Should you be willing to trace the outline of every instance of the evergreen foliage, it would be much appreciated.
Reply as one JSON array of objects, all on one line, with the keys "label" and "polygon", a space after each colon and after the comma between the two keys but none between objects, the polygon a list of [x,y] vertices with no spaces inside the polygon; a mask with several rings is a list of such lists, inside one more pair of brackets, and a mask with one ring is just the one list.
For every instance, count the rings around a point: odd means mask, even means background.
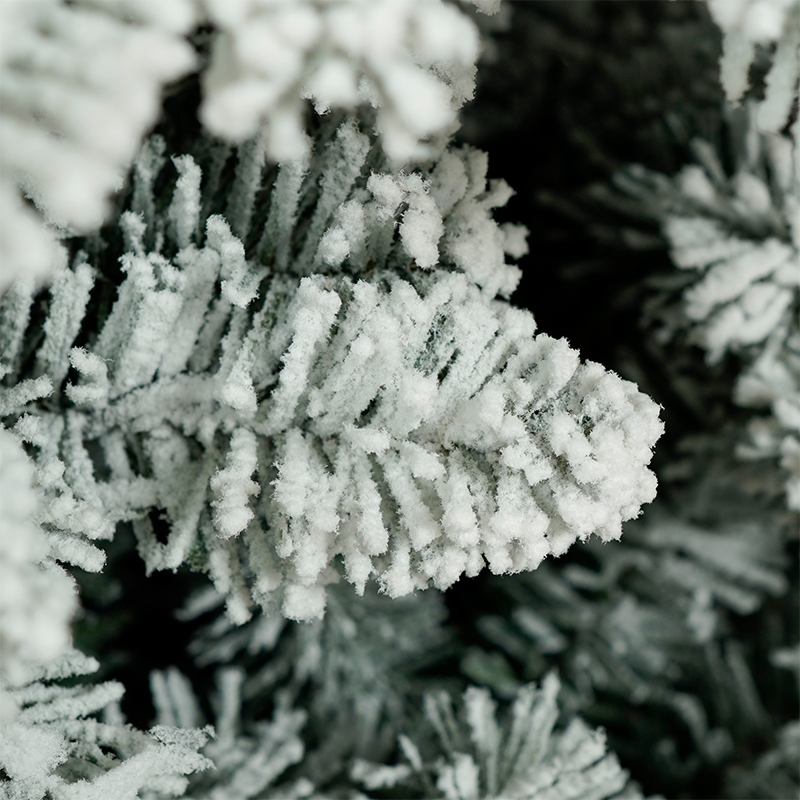
[{"label": "evergreen foliage", "polygon": [[797,106],[800,3],[795,0],[710,0],[706,3],[500,3],[496,0],[6,0],[0,14],[0,799],[368,800],[605,800],[800,797],[798,541],[800,502],[800,207]]}]

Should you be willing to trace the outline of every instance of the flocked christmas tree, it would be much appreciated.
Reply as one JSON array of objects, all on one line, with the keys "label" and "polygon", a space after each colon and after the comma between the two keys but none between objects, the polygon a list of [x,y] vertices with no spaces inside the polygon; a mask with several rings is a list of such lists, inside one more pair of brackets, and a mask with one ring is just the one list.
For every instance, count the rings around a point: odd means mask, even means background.
[{"label": "flocked christmas tree", "polygon": [[[798,197],[790,126],[797,79],[797,8],[790,2],[708,3],[725,36],[721,84],[739,101],[759,45],[778,40],[761,107],[729,136],[736,163],[723,165],[707,142],[693,145],[700,163],[669,177],[635,166],[592,194],[593,214],[628,213],[660,223],[679,273],[632,283],[644,309],[644,332],[682,401],[740,409],[711,437],[679,428],[676,455],[661,461],[667,495],[633,523],[657,494],[652,451],[664,429],[658,404],[634,384],[538,327],[532,313],[511,301],[534,241],[522,224],[500,222],[515,191],[492,177],[486,153],[456,139],[459,109],[473,94],[482,34],[501,70],[505,7],[434,0],[75,2],[14,0],[1,8],[0,459],[0,798],[118,798],[642,798],[596,723],[606,723],[627,767],[651,763],[663,784],[641,769],[633,776],[658,793],[716,769],[731,796],[796,791],[797,723],[774,724],[763,706],[735,622],[792,593],[798,499]],[[775,670],[797,670],[797,654],[783,641],[771,651]],[[695,344],[706,350],[709,378],[686,379]],[[127,628],[139,627],[164,656],[148,658]],[[734,377],[716,365],[738,358]],[[676,725],[689,732],[688,757]]]}]

